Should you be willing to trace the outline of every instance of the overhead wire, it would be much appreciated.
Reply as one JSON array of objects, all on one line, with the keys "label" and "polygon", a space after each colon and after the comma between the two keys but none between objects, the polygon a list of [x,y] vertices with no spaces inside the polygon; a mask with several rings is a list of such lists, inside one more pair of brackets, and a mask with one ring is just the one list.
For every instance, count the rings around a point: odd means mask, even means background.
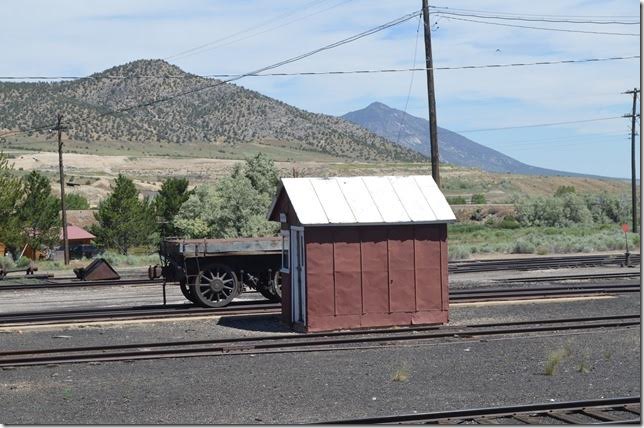
[{"label": "overhead wire", "polygon": [[[408,105],[413,85],[415,73],[412,70],[411,74],[409,87],[401,121],[399,124],[399,127],[396,140],[396,144],[399,144],[402,129],[405,123]],[[416,66],[417,55],[419,36],[420,25],[422,21],[420,14],[418,17],[418,22],[416,32],[416,40],[414,50],[413,58],[412,69]]]},{"label": "overhead wire", "polygon": [[483,132],[516,129],[554,126],[571,124],[592,122],[618,119],[622,119],[624,116],[610,116],[612,117],[607,117],[588,119],[569,121],[552,122],[548,123],[526,124],[502,127],[488,128],[469,129],[452,131],[458,133],[464,133]]},{"label": "overhead wire", "polygon": [[622,18],[626,18],[639,19],[639,16],[631,15],[572,15],[550,14],[539,14],[522,12],[520,13],[505,12],[485,10],[469,9],[457,8],[435,5],[430,5],[430,9],[443,9],[452,11],[487,13],[491,13],[499,15],[529,16],[547,17],[566,18],[609,18],[613,19]]},{"label": "overhead wire", "polygon": [[561,32],[592,34],[601,35],[624,36],[630,36],[639,37],[640,35],[636,33],[607,32],[602,31],[580,30],[557,28],[542,27],[518,25],[519,24],[509,24],[485,21],[444,15],[440,12],[436,12],[435,15],[440,15],[445,19],[463,21],[491,25],[509,27],[520,28]]},{"label": "overhead wire", "polygon": [[495,14],[462,13],[440,10],[434,13],[435,16],[439,14],[443,16],[449,15],[469,17],[490,19],[507,20],[517,21],[538,22],[562,23],[581,24],[615,25],[639,25],[639,21],[609,21],[587,20],[565,19],[539,18],[517,16],[504,16]]},{"label": "overhead wire", "polygon": [[[117,109],[109,110],[98,115],[98,117],[121,113],[125,113],[140,108],[147,107],[176,99],[183,96],[203,91],[209,89],[253,75],[257,74],[289,64],[309,57],[321,52],[329,50],[358,40],[384,30],[403,23],[420,15],[423,11],[417,10],[388,22],[335,42],[307,52],[261,68],[256,70],[210,84],[193,88],[179,92],[175,94],[158,98],[145,102]],[[13,134],[18,131],[12,131],[8,133],[0,134],[1,137]],[[25,133],[34,132],[35,128],[29,130],[21,131],[18,133]],[[51,128],[48,124],[45,128]],[[36,128],[43,128],[42,126]]]},{"label": "overhead wire", "polygon": [[341,0],[341,1],[327,8],[310,13],[261,31],[252,33],[232,40],[227,40],[237,35],[247,33],[249,29],[243,30],[232,35],[200,46],[165,58],[165,60],[172,59],[182,59],[192,55],[202,53],[225,46],[270,32],[306,18],[317,15],[345,4],[354,0]]},{"label": "overhead wire", "polygon": [[[239,74],[219,74],[197,75],[188,74],[180,75],[116,75],[64,76],[0,76],[0,80],[63,80],[96,79],[113,79],[146,78],[180,79],[195,78],[222,78],[243,76]],[[453,70],[531,66],[599,62],[623,60],[636,59],[640,58],[639,54],[631,56],[627,56],[596,58],[543,61],[520,63],[511,63],[489,64],[433,67],[432,69],[436,71],[443,70]],[[341,70],[301,72],[268,73],[256,74],[249,74],[243,77],[307,76],[312,75],[364,74],[426,71],[431,69],[424,67],[413,67],[411,68],[402,68],[362,70]]]},{"label": "overhead wire", "polygon": [[229,39],[254,29],[263,27],[275,21],[277,21],[284,17],[287,17],[297,13],[298,11],[305,10],[315,4],[320,4],[329,0],[313,0],[306,4],[300,8],[278,15],[262,22],[243,29],[224,37],[187,49],[165,57],[164,60],[168,60],[203,48]]}]

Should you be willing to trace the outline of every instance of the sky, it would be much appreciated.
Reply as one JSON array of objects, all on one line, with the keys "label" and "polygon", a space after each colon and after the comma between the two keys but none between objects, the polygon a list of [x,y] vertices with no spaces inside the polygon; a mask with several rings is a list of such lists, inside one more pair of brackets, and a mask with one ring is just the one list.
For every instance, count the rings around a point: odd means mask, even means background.
[{"label": "sky", "polygon": [[[137,59],[164,59],[190,73],[204,75],[248,72],[312,50],[420,10],[421,0],[126,0],[95,1],[63,0],[3,0],[0,36],[3,47],[0,76],[84,76]],[[616,177],[630,177],[630,119],[621,118],[553,126],[480,131],[486,129],[623,116],[632,110],[632,97],[621,93],[640,86],[640,59],[588,63],[434,71],[438,124],[530,165],[568,171]],[[641,5],[633,0],[545,0],[541,1],[479,0],[431,0],[432,43],[434,67],[536,62],[640,55],[640,37],[516,28],[451,19],[459,16],[437,15],[437,11],[467,14],[459,18],[518,25],[601,32],[640,34],[640,25],[555,23],[551,22],[479,19],[470,15],[501,13],[541,19],[638,21]],[[378,101],[420,117],[428,118],[426,75],[425,71],[393,73],[272,77],[247,77],[235,83],[311,112],[340,115]],[[275,69],[280,72],[294,72],[424,67],[423,33],[417,17],[406,22],[348,44]]]}]

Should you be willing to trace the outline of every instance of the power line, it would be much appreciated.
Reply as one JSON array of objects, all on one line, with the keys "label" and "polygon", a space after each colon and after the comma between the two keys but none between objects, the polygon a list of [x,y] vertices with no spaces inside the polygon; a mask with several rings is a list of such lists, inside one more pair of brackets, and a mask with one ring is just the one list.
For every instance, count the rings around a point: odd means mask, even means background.
[{"label": "power line", "polygon": [[602,32],[598,31],[575,30],[558,28],[537,27],[533,26],[527,26],[512,24],[508,24],[463,18],[459,18],[452,16],[446,16],[440,12],[435,13],[435,15],[439,15],[446,19],[464,21],[492,25],[510,27],[530,29],[551,31],[566,32],[575,33],[594,34],[603,35],[626,36],[632,36],[639,37],[639,34],[635,33]]},{"label": "power line", "polygon": [[548,123],[530,124],[513,126],[490,128],[484,128],[464,130],[452,131],[458,133],[479,132],[496,131],[500,130],[517,129],[523,128],[542,127],[554,126],[561,125],[570,124],[591,122],[618,119],[623,119],[623,116],[615,116],[613,117],[609,117],[588,119],[572,121],[552,122]]},{"label": "power line", "polygon": [[222,37],[213,41],[202,44],[195,47],[178,52],[164,58],[166,60],[181,56],[214,44],[224,41],[251,30],[265,26],[275,21],[278,21],[282,18],[290,16],[297,13],[301,10],[307,9],[313,5],[322,3],[329,0],[313,0],[306,4],[300,8],[281,14],[257,24],[236,32],[224,37]]},{"label": "power line", "polygon": [[[257,36],[286,26],[301,20],[327,11],[347,3],[354,0],[343,0],[325,9],[324,9],[305,15],[296,18],[265,30],[253,33],[236,39],[230,40],[224,43],[217,43],[218,41],[205,44],[197,48],[194,48],[183,54],[177,54],[164,59],[179,58],[184,58],[192,55],[209,51]],[[242,31],[219,40],[222,41],[229,39],[235,35],[242,34],[247,31]]]},{"label": "power line", "polygon": [[489,19],[510,20],[516,21],[539,22],[562,23],[582,24],[619,25],[639,25],[639,22],[635,21],[608,21],[586,20],[562,19],[539,18],[535,18],[516,16],[487,15],[477,14],[470,14],[451,12],[440,10],[434,14],[443,16],[448,15],[481,18]]},{"label": "power line", "polygon": [[[97,116],[101,117],[113,114],[128,112],[139,108],[146,107],[173,100],[180,97],[209,89],[256,74],[307,58],[321,52],[329,50],[355,41],[405,22],[421,14],[422,10],[418,10],[378,26],[349,37],[288,59],[261,68],[256,70],[210,84],[182,91],[176,94],[154,99],[146,102],[118,109],[109,110]],[[0,137],[18,133],[24,133],[33,132],[41,128],[51,128],[47,125],[23,131],[11,131],[0,135]]]},{"label": "power line", "polygon": [[443,9],[451,11],[473,12],[480,13],[492,13],[498,15],[523,16],[553,17],[558,18],[614,18],[612,19],[621,18],[626,18],[639,19],[639,16],[627,15],[559,15],[537,14],[525,13],[523,12],[519,14],[517,13],[512,13],[493,11],[456,8],[441,6],[429,6],[432,8],[439,9]]},{"label": "power line", "polygon": [[[116,79],[139,78],[182,79],[199,78],[223,78],[243,76],[242,74],[210,74],[208,75],[167,75],[163,76],[153,75],[122,75],[100,76],[0,76],[0,80],[68,80],[91,79]],[[565,64],[576,63],[603,62],[610,61],[636,59],[641,57],[638,55],[631,56],[596,58],[563,60],[531,62],[527,63],[512,63],[490,64],[434,67],[433,70],[453,70],[512,67]],[[355,74],[385,73],[406,72],[425,71],[429,69],[416,67],[411,68],[380,69],[364,70],[345,70],[301,72],[268,73],[258,74],[249,74],[243,77],[299,76],[320,75]]]},{"label": "power line", "polygon": [[[399,144],[402,129],[405,123],[406,116],[408,105],[410,98],[414,80],[415,74],[412,70],[411,74],[409,86],[402,118],[400,122],[396,140],[396,144]],[[418,46],[420,25],[422,21],[421,17],[419,15],[416,33],[416,40],[414,50],[412,68],[415,68],[416,64],[417,56],[417,50]]]}]

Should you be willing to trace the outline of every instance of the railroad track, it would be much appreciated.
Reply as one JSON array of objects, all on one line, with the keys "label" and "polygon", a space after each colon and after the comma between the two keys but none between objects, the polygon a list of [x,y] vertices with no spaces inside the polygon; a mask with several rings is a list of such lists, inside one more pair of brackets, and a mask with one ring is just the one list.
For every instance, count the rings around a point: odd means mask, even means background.
[{"label": "railroad track", "polygon": [[636,272],[603,273],[589,274],[563,275],[531,277],[522,277],[503,279],[496,280],[502,282],[554,282],[576,280],[607,279],[619,279],[636,278],[641,276],[640,270]]},{"label": "railroad track", "polygon": [[146,278],[139,278],[137,279],[103,280],[99,281],[85,281],[77,280],[54,282],[54,280],[49,280],[49,282],[35,283],[24,283],[18,284],[6,283],[4,284],[0,283],[0,291],[11,291],[20,290],[41,289],[64,288],[97,287],[114,286],[128,286],[151,285],[159,285],[163,283],[163,281],[159,279],[155,279],[151,280]]},{"label": "railroad track", "polygon": [[[12,327],[85,322],[94,322],[178,318],[192,318],[205,316],[274,315],[281,312],[281,304],[254,300],[250,301],[236,301],[224,308],[202,308],[190,304],[142,306],[119,308],[107,308],[80,310],[45,311],[12,313],[0,315],[0,327]],[[450,290],[450,303],[458,303],[566,297],[602,294],[619,294],[640,292],[641,288],[639,283],[629,283],[605,284],[576,284],[530,288],[518,288],[506,287],[454,290]]]},{"label": "railroad track", "polygon": [[[607,265],[622,265],[624,261],[624,255],[599,255],[595,256],[572,256],[501,259],[456,261],[449,262],[449,273],[482,272],[504,270],[522,270],[551,269],[569,267],[577,267]],[[123,278],[119,280],[83,281],[69,277],[63,278],[48,278],[47,282],[26,284],[22,283],[18,284],[8,282],[7,280],[0,282],[0,290],[14,290],[48,288],[88,287],[95,286],[149,285],[162,284],[161,278],[152,280],[139,277]],[[635,265],[640,264],[640,254],[631,254],[631,264]],[[30,277],[12,277],[12,279],[23,279]]]},{"label": "railroad track", "polygon": [[506,424],[517,425],[530,424],[534,425],[557,424],[641,424],[641,411],[640,396],[615,398],[540,404],[484,408],[437,412],[378,417],[327,422],[333,424],[420,424]]},{"label": "railroad track", "polygon": [[[552,269],[570,267],[577,267],[607,265],[623,265],[625,261],[625,255],[595,255],[593,256],[570,256],[548,257],[540,257],[505,259],[474,260],[468,261],[453,261],[449,263],[449,273],[480,272],[506,270],[519,270]],[[633,266],[641,263],[640,254],[631,254],[630,258],[630,262]]]},{"label": "railroad track", "polygon": [[461,327],[439,326],[423,326],[324,333],[314,333],[303,335],[294,334],[226,339],[222,339],[95,346],[4,351],[0,352],[0,367],[14,367],[76,363],[123,361],[192,357],[281,353],[337,351],[401,346],[407,344],[418,345],[449,341],[470,340],[474,338],[495,337],[506,337],[510,335],[527,335],[539,333],[573,331],[590,331],[601,329],[629,328],[640,325],[640,314],[601,317],[530,321],[474,325]]},{"label": "railroad track", "polygon": [[[0,315],[0,327],[9,327],[86,322],[95,322],[176,318],[190,318],[206,316],[235,316],[274,315],[281,312],[281,304],[262,301],[236,301],[224,308],[202,308],[187,304],[160,306],[143,306],[119,308],[105,308],[85,310],[45,311],[34,312],[12,313]],[[526,288],[503,287],[460,290],[456,289],[450,290],[450,303],[480,302],[504,300],[513,300],[583,296],[602,294],[616,294],[640,292],[641,288],[639,282],[622,282],[605,284],[573,284],[554,286],[542,286]]]}]

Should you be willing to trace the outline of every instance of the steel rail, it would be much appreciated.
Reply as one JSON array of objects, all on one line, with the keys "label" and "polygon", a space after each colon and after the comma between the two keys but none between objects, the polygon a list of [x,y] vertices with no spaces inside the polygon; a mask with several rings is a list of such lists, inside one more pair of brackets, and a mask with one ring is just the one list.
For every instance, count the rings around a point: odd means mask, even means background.
[{"label": "steel rail", "polygon": [[[449,265],[449,273],[461,273],[480,272],[504,270],[527,270],[551,268],[608,265],[612,264],[621,265],[625,264],[625,256],[621,255],[616,256],[610,255],[600,255],[596,256],[577,256],[555,257],[522,258],[506,259],[498,259],[463,261],[452,261]],[[630,258],[630,263],[635,264],[639,264],[641,259],[639,254],[632,254]]]},{"label": "steel rail", "polygon": [[[324,424],[390,424],[399,423],[428,424],[499,423],[522,424],[547,424],[544,419],[551,419],[550,423],[585,424],[607,423],[620,424],[626,423],[631,424],[640,423],[641,415],[640,396],[603,399],[509,406],[458,410],[385,416],[324,422]],[[628,414],[621,416],[615,415],[610,412],[620,412]]]},{"label": "steel rail", "polygon": [[366,349],[371,345],[384,346],[398,346],[402,343],[413,342],[420,344],[424,340],[439,339],[458,340],[462,339],[469,340],[474,337],[501,336],[547,332],[556,332],[630,327],[640,325],[640,315],[626,315],[617,317],[598,317],[569,320],[548,320],[525,323],[490,324],[485,326],[475,325],[456,328],[447,326],[425,326],[400,329],[379,329],[358,331],[323,333],[300,335],[285,335],[174,342],[96,346],[72,348],[0,351],[0,367],[14,367],[50,364],[136,360],[270,353],[312,352]]},{"label": "steel rail", "polygon": [[[581,266],[593,266],[611,264],[623,264],[625,260],[624,255],[595,255],[593,256],[561,256],[503,259],[469,260],[450,261],[448,265],[451,273],[481,272],[499,270],[529,270],[533,269]],[[129,278],[123,278],[119,280],[87,281],[76,280],[72,277],[54,278],[49,278],[47,283],[37,284],[11,284],[3,285],[0,281],[0,290],[14,290],[34,288],[78,287],[89,286],[102,286],[136,284],[159,284],[163,281],[159,279],[153,280],[133,276]],[[630,259],[632,264],[640,264],[640,254],[632,254]],[[44,275],[11,277],[12,280],[33,278]],[[55,282],[61,280],[66,282]],[[7,283],[6,279],[2,282]]]},{"label": "steel rail", "polygon": [[527,277],[521,277],[495,280],[497,281],[512,282],[550,282],[559,281],[578,280],[601,279],[633,278],[640,277],[642,274],[638,271],[636,272],[601,273],[589,274],[563,275],[553,276]]},{"label": "steel rail", "polygon": [[127,279],[113,280],[85,281],[79,280],[75,281],[59,282],[34,283],[28,284],[0,284],[0,291],[10,291],[36,289],[63,288],[101,287],[99,286],[127,286],[154,285],[159,285],[163,283],[163,281],[158,279],[151,280],[146,278],[147,279]]},{"label": "steel rail", "polygon": [[[263,301],[237,301],[225,307],[219,308],[201,308],[186,304],[167,306],[144,306],[121,308],[103,308],[84,310],[58,311],[23,312],[0,315],[0,326],[11,327],[27,325],[41,325],[65,323],[113,321],[147,319],[156,319],[186,317],[216,316],[265,315],[279,314],[282,304]],[[562,286],[552,286],[527,288],[497,288],[457,290],[450,290],[449,298],[451,303],[464,302],[483,302],[493,300],[498,300],[559,297],[601,294],[612,294],[640,292],[641,288],[639,283],[617,283],[613,284],[574,284]]]}]

